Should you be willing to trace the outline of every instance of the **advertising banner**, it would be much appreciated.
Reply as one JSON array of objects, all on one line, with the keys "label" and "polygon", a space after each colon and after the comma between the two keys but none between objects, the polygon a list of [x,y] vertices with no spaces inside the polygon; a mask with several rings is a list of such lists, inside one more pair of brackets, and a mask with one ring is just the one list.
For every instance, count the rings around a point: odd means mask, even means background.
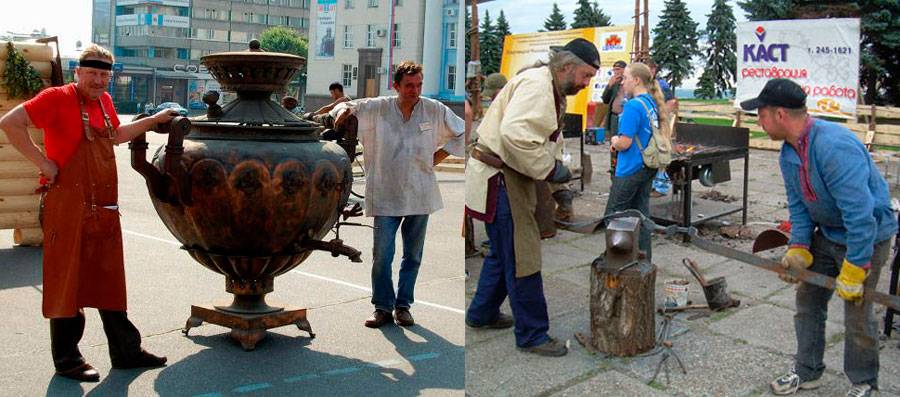
[{"label": "advertising banner", "polygon": [[834,117],[855,118],[858,98],[860,25],[859,19],[848,18],[844,19],[813,19],[745,22],[737,24],[737,77],[735,106],[739,107],[740,102],[757,96],[767,81],[773,78],[788,78],[800,84],[807,93],[807,107],[810,113]]},{"label": "advertising banner", "polygon": [[329,59],[334,57],[335,40],[336,30],[336,15],[337,0],[318,0],[316,9],[317,17],[315,54],[318,59]]},{"label": "advertising banner", "polygon": [[[534,64],[538,61],[548,61],[550,46],[562,46],[569,41],[576,38],[583,38],[593,42],[597,46],[601,59],[601,68],[588,88],[567,99],[567,113],[585,115],[587,110],[587,102],[599,102],[603,91],[612,74],[612,65],[619,60],[630,62],[630,51],[632,47],[633,25],[622,25],[605,27],[576,29],[559,31],[518,34],[507,36],[504,43],[500,72],[508,78],[512,78],[518,71]],[[586,117],[583,117],[583,128],[587,123]]]}]

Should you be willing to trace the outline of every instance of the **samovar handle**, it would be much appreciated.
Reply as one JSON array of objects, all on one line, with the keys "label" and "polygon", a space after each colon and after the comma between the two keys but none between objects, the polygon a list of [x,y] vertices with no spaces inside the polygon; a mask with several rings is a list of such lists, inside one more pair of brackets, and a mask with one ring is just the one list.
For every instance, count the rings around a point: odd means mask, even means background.
[{"label": "samovar handle", "polygon": [[[131,164],[133,168],[147,180],[152,194],[162,201],[171,204],[176,204],[180,201],[184,205],[191,205],[190,180],[186,170],[181,164],[181,158],[184,151],[183,144],[184,136],[190,132],[191,123],[187,117],[180,116],[173,118],[170,122],[156,125],[151,130],[158,133],[169,135],[165,150],[166,156],[162,174],[146,160],[146,152],[148,145],[145,134],[141,134],[129,143],[129,148],[132,152]],[[150,116],[147,114],[139,114],[133,120],[139,120]],[[169,187],[175,187],[174,191]]]}]

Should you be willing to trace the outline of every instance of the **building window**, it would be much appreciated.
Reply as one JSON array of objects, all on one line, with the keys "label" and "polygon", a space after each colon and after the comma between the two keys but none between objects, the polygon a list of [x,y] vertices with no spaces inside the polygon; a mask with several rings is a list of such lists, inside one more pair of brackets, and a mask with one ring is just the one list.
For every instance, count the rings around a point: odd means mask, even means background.
[{"label": "building window", "polygon": [[231,42],[242,43],[250,42],[248,37],[249,37],[247,32],[232,31],[231,34]]},{"label": "building window", "polygon": [[351,26],[349,25],[344,25],[343,28],[343,47],[346,48],[352,48],[352,33]]},{"label": "building window", "polygon": [[448,90],[455,90],[456,70],[456,65],[448,65],[447,76],[447,82],[446,86]]},{"label": "building window", "polygon": [[401,46],[401,42],[399,28],[399,24],[394,24],[393,26],[392,39],[392,46],[395,48],[400,48]]},{"label": "building window", "polygon": [[379,0],[368,0],[368,7],[373,8],[377,8]]},{"label": "building window", "polygon": [[370,48],[371,48],[375,47],[375,43],[376,31],[375,25],[367,25],[367,41],[366,46]]},{"label": "building window", "polygon": [[396,6],[402,6],[402,1],[400,0],[393,0],[393,5]]},{"label": "building window", "polygon": [[352,87],[352,75],[353,65],[347,64],[342,64],[342,85],[346,88]]},{"label": "building window", "polygon": [[354,7],[353,0],[345,0],[344,4],[344,8],[347,9],[353,9]]},{"label": "building window", "polygon": [[457,46],[457,23],[448,23],[447,26],[448,38],[448,42],[447,49],[455,49]]}]

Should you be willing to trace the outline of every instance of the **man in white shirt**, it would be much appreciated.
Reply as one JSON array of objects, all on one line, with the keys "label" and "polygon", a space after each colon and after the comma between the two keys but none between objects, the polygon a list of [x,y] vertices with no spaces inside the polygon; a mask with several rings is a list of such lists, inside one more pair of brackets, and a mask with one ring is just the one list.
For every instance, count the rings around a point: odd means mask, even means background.
[{"label": "man in white shirt", "polygon": [[[365,323],[366,327],[377,328],[396,319],[398,325],[410,326],[415,323],[408,309],[414,301],[414,287],[423,251],[427,221],[430,214],[442,208],[442,200],[433,168],[449,155],[464,156],[464,121],[443,104],[433,99],[420,97],[423,77],[422,66],[411,61],[405,61],[397,66],[392,80],[397,96],[358,99],[338,104],[330,113],[335,119],[336,129],[340,129],[351,114],[358,118],[358,135],[364,150],[364,161],[366,169],[365,215],[374,217],[374,241],[372,279],[374,313]],[[398,288],[395,295],[391,278],[397,228],[401,230],[404,250],[399,275]]]}]

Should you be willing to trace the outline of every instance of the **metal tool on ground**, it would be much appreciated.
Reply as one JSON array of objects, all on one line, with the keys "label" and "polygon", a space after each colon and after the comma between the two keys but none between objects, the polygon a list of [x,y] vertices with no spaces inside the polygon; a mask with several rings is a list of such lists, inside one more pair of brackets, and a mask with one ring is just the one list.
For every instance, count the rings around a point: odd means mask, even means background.
[{"label": "metal tool on ground", "polygon": [[728,308],[739,306],[740,300],[733,299],[727,292],[727,283],[725,277],[718,277],[708,280],[703,276],[695,262],[688,258],[684,258],[682,263],[698,281],[703,289],[704,295],[707,301],[709,308],[713,311],[719,311]]},{"label": "metal tool on ground", "polygon": [[753,253],[764,251],[782,246],[787,245],[789,240],[789,234],[777,229],[767,229],[760,233],[754,240],[752,248]]},{"label": "metal tool on ground", "polygon": [[670,357],[674,357],[683,374],[687,374],[685,367],[677,354],[673,349],[673,344],[670,339],[672,326],[673,314],[669,313],[664,313],[657,340],[657,346],[662,349],[662,355],[660,361],[657,366],[653,376],[647,384],[652,384],[660,373],[661,369],[665,369],[666,382],[667,386],[670,382],[670,373],[668,361]]},{"label": "metal tool on ground", "polygon": [[[593,234],[604,230],[606,220],[624,217],[636,217],[641,219],[642,227],[648,227],[652,230],[671,236],[682,234],[690,237],[689,243],[694,245],[703,250],[780,274],[787,274],[801,281],[834,291],[835,279],[825,275],[804,269],[786,269],[778,262],[715,243],[699,237],[696,228],[673,225],[665,226],[660,226],[636,210],[627,210],[597,219],[584,219],[574,222],[556,222],[560,227],[578,233]],[[866,289],[862,300],[880,304],[895,311],[900,312],[900,296],[888,294],[874,290]]]}]

